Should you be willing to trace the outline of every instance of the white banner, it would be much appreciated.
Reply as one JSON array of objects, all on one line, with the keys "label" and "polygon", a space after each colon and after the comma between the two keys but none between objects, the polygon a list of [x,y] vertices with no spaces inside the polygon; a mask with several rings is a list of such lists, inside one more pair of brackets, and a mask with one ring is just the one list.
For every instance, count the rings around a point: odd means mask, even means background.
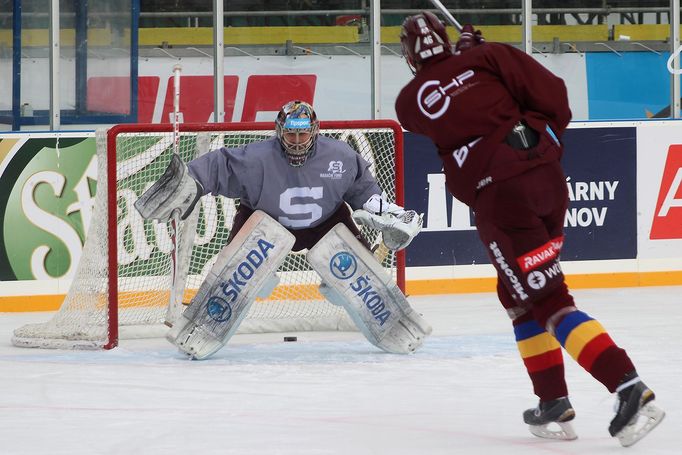
[{"label": "white banner", "polygon": [[[231,108],[231,116],[226,121],[243,121],[244,104],[247,100],[247,88],[251,75],[309,75],[314,77],[314,106],[321,119],[333,120],[371,119],[371,62],[369,56],[326,56],[311,54],[299,56],[226,57],[224,61],[225,75],[238,85],[232,99],[226,94],[226,111]],[[175,64],[181,63],[183,80],[195,76],[211,76],[213,72],[213,60],[198,53],[196,57],[184,57],[180,60],[165,56],[138,59],[141,93],[140,102],[151,103],[153,114],[150,118],[139,118],[140,122],[161,122],[165,104],[168,85]],[[571,54],[535,54],[535,59],[566,81],[574,119],[588,119],[587,83],[584,56]],[[403,57],[389,54],[382,56],[381,73],[381,118],[395,119],[394,102],[400,90],[412,77]],[[28,103],[32,109],[49,109],[49,82],[45,75],[48,67],[47,59],[22,59],[22,103]],[[129,69],[129,59],[124,57],[103,59],[91,57],[88,61],[88,84],[92,84],[94,78],[121,78],[127,76]],[[90,85],[88,104],[91,110],[105,109],[108,104],[120,104],[122,97],[129,98],[129,93],[115,93],[124,89],[104,80],[100,85]],[[72,110],[76,107],[75,68],[74,59],[61,59],[60,66],[62,109]],[[210,121],[212,117],[213,93],[212,80],[198,85],[203,93],[192,93],[198,89],[183,88],[182,96],[206,103],[202,121]],[[12,80],[3,77],[0,81],[0,110],[11,111]],[[11,59],[0,59],[0,74],[11,74]],[[259,111],[255,120],[274,120],[273,111]],[[273,95],[263,92],[262,96],[276,96],[279,87],[272,86]],[[145,85],[149,78],[154,78],[153,85]],[[152,94],[144,90],[148,87],[157,91]]]}]

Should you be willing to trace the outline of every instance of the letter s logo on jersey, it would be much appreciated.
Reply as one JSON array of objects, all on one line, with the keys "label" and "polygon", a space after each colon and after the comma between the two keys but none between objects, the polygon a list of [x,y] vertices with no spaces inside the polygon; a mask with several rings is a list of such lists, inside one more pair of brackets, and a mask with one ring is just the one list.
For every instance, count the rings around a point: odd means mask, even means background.
[{"label": "letter s logo on jersey", "polygon": [[417,98],[417,103],[421,112],[427,117],[433,120],[442,116],[447,110],[450,105],[452,92],[457,88],[462,86],[467,79],[471,78],[475,74],[473,70],[468,70],[456,76],[446,85],[442,86],[440,81],[436,80],[432,80],[424,82],[418,91]]},{"label": "letter s logo on jersey", "polygon": [[661,182],[650,234],[650,239],[682,239],[682,145],[677,144],[669,147],[668,154]]}]

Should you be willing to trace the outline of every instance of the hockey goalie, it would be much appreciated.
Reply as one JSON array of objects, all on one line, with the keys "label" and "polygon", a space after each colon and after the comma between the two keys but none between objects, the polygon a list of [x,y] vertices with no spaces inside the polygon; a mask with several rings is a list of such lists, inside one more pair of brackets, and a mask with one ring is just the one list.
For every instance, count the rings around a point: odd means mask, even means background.
[{"label": "hockey goalie", "polygon": [[177,214],[183,219],[189,216],[201,196],[210,193],[240,200],[228,241],[196,295],[168,333],[167,339],[194,359],[206,359],[227,343],[257,297],[266,297],[278,283],[276,272],[290,250],[298,251],[308,249],[308,261],[322,278],[321,293],[332,303],[343,307],[360,330],[372,344],[390,353],[411,353],[418,349],[431,331],[430,325],[412,309],[404,295],[372,254],[356,223],[380,230],[385,248],[396,251],[405,248],[421,230],[421,216],[386,200],[369,169],[369,164],[345,142],[319,135],[319,122],[311,105],[300,101],[291,101],[282,108],[276,117],[276,136],[238,148],[222,148],[211,151],[185,164],[179,157],[174,156],[164,175],[141,196],[134,206],[144,218],[165,221]]}]

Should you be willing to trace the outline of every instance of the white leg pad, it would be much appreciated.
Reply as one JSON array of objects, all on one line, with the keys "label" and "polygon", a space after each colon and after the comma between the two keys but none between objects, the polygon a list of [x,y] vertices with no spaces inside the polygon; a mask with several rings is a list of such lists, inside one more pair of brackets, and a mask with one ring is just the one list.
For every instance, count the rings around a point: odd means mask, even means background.
[{"label": "white leg pad", "polygon": [[195,296],[168,333],[166,338],[193,359],[204,359],[216,352],[226,344],[248,312],[249,307],[264,287],[273,282],[273,276],[293,246],[295,237],[277,222],[262,211],[255,211],[230,243],[221,250],[215,263]]},{"label": "white leg pad", "polygon": [[280,280],[279,276],[272,272],[266,279],[263,285],[258,291],[256,297],[258,298],[265,299],[270,296],[278,284],[279,284]]},{"label": "white leg pad", "polygon": [[343,306],[360,330],[372,344],[388,352],[405,354],[413,352],[422,346],[424,340],[432,331],[431,326],[417,313],[412,309],[404,295],[390,276],[374,257],[353,235],[344,225],[338,224],[325,235],[307,254],[308,261],[320,275],[324,283],[319,290],[334,304]]},{"label": "white leg pad", "polygon": [[336,306],[345,307],[346,301],[344,297],[335,290],[335,289],[323,281],[318,288],[319,292],[323,295],[328,302]]}]

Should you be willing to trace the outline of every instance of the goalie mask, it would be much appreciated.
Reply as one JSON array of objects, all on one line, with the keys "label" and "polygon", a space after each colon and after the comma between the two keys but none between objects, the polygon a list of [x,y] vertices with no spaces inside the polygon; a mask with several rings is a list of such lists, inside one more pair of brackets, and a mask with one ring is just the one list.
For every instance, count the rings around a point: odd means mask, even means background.
[{"label": "goalie mask", "polygon": [[302,166],[310,156],[314,154],[316,141],[319,131],[319,121],[311,105],[301,101],[292,101],[283,106],[278,115],[276,121],[276,133],[285,155],[290,165],[296,167]]},{"label": "goalie mask", "polygon": [[444,25],[433,13],[425,11],[419,14],[408,17],[403,22],[400,35],[402,50],[403,54],[412,73],[416,74],[418,66],[422,65],[425,61],[439,55],[448,55],[452,54],[451,44]]}]

